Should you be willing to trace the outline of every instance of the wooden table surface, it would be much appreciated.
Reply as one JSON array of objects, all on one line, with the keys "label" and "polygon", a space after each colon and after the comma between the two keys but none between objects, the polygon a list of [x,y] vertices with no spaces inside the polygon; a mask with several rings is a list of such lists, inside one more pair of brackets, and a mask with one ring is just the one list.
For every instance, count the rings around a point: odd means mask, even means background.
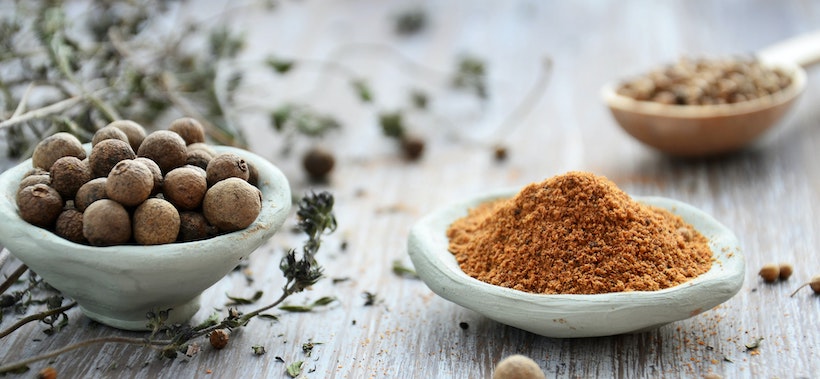
[{"label": "wooden table surface", "polygon": [[[335,196],[339,228],[327,241],[318,257],[327,277],[311,289],[288,300],[289,304],[305,304],[324,296],[336,296],[337,302],[309,313],[282,313],[279,322],[258,319],[232,336],[229,348],[217,352],[207,345],[193,358],[160,361],[148,349],[127,345],[95,346],[32,365],[33,372],[51,365],[65,378],[95,377],[176,378],[287,377],[284,362],[305,361],[305,378],[488,378],[500,358],[517,352],[533,358],[550,378],[617,377],[621,378],[700,377],[713,372],[727,378],[807,378],[820,376],[820,298],[807,289],[792,298],[788,296],[798,284],[820,273],[820,224],[815,212],[820,204],[820,106],[820,72],[809,68],[807,90],[789,117],[757,143],[741,153],[719,159],[685,160],[669,158],[636,142],[618,127],[601,101],[599,90],[606,83],[687,56],[749,53],[783,39],[820,28],[820,3],[812,1],[454,1],[283,1],[272,11],[263,11],[259,5],[234,6],[220,18],[245,29],[248,42],[243,58],[251,66],[271,54],[317,61],[330,59],[345,65],[371,84],[377,101],[364,105],[351,95],[345,78],[304,69],[282,79],[248,71],[260,79],[243,88],[239,98],[254,104],[299,101],[341,118],[344,127],[319,142],[336,154],[337,165],[327,185],[308,182],[296,155],[282,156],[283,138],[269,127],[263,115],[240,109],[236,114],[253,150],[283,168],[297,196],[311,190],[330,190]],[[584,170],[607,176],[630,194],[664,196],[687,202],[709,213],[736,233],[747,261],[745,282],[739,293],[727,302],[695,317],[640,334],[578,339],[550,339],[501,324],[434,295],[421,280],[398,276],[391,270],[394,260],[411,267],[405,246],[411,226],[426,213],[459,199],[502,187],[521,186],[572,170]],[[277,298],[283,281],[278,265],[283,249],[298,245],[302,237],[284,230],[252,255],[246,272],[234,271],[203,294],[198,320],[225,306],[227,295],[250,297],[257,290],[265,291],[260,303]],[[92,337],[107,335],[141,336],[97,325],[72,308],[68,327],[51,337],[34,322],[0,341],[0,363],[6,363]],[[407,117],[412,130],[426,139],[424,155],[417,163],[402,159],[393,141],[381,136],[376,114],[406,105],[408,87],[425,88],[431,95],[430,111]],[[468,52],[487,61],[489,97],[483,103],[447,89],[446,76],[459,56]],[[393,34],[394,15],[416,5],[426,10],[429,23],[419,34],[400,37]],[[756,274],[764,263],[791,262],[796,270],[788,282],[764,285]],[[545,60],[553,62],[547,84],[526,115],[515,111],[544,73]],[[506,145],[509,159],[499,163],[492,157],[494,144]],[[205,18],[221,14],[226,6],[202,8]],[[18,263],[14,257],[1,268],[7,276]],[[9,327],[17,317],[6,313],[0,328]],[[267,355],[253,355],[252,345],[265,345]],[[759,348],[749,352],[744,345],[763,337]],[[309,357],[301,347],[307,341],[316,344]],[[305,149],[307,142],[299,141],[293,150]]]}]

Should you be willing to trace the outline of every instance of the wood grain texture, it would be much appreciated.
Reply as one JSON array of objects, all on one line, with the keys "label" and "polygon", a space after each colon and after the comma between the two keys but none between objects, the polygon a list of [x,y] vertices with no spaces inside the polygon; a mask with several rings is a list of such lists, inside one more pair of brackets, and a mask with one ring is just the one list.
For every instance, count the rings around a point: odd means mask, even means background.
[{"label": "wood grain texture", "polygon": [[[255,80],[240,95],[250,106],[271,105],[298,100],[342,119],[344,128],[320,142],[337,153],[337,167],[327,186],[307,182],[296,157],[279,154],[287,142],[269,128],[263,116],[237,113],[254,151],[280,166],[291,181],[295,194],[328,188],[336,197],[339,230],[329,239],[319,256],[328,279],[288,301],[299,305],[326,296],[337,296],[339,302],[307,314],[282,314],[279,322],[257,320],[233,335],[228,349],[216,351],[205,345],[201,354],[191,359],[159,360],[145,348],[117,345],[96,346],[32,365],[35,370],[50,364],[64,377],[179,378],[287,377],[284,362],[304,360],[307,378],[490,378],[495,362],[515,352],[532,357],[550,378],[616,377],[621,378],[700,377],[713,372],[727,378],[816,377],[820,371],[820,300],[807,289],[792,298],[787,297],[799,283],[820,272],[817,211],[820,202],[820,170],[816,150],[820,142],[820,71],[809,69],[807,91],[790,117],[747,151],[718,159],[684,161],[666,157],[639,144],[617,127],[598,94],[603,84],[674,60],[683,55],[746,54],[791,36],[820,28],[820,3],[809,1],[505,1],[284,1],[272,12],[261,12],[257,5],[231,6],[224,18],[246,29],[249,42],[245,58],[250,68],[270,54],[316,60],[332,59],[344,63],[371,83],[378,103],[364,106],[352,96],[345,76],[323,75],[308,67],[278,79],[260,70],[247,70]],[[396,276],[391,270],[393,260],[409,265],[405,246],[409,229],[422,215],[449,202],[492,189],[524,185],[570,170],[587,170],[609,177],[630,194],[669,196],[705,210],[736,233],[747,258],[746,281],[739,294],[721,306],[697,316],[642,334],[583,339],[547,339],[495,322],[436,296],[420,281]],[[225,310],[226,294],[249,297],[258,289],[266,292],[261,302],[275,299],[283,282],[278,266],[283,250],[298,245],[302,237],[284,230],[250,257],[247,275],[235,271],[206,292],[198,319],[206,318],[215,308]],[[94,324],[74,309],[67,329],[48,337],[33,323],[0,341],[0,364],[92,337],[115,334],[137,336]],[[406,105],[408,87],[426,88],[431,94],[431,111],[407,118],[428,143],[420,162],[404,163],[391,140],[381,137],[375,114]],[[455,57],[469,52],[488,61],[490,98],[482,105],[445,88]],[[554,62],[548,86],[530,114],[506,129],[498,130],[535,81],[545,56]],[[392,35],[393,15],[417,4],[427,9],[431,23],[420,35],[400,38]],[[755,274],[762,264],[784,261],[795,265],[795,275],[785,283],[764,286]],[[506,144],[510,156],[504,163],[493,160],[493,144]],[[764,337],[760,348],[750,353],[743,345]],[[269,353],[258,357],[252,354],[252,345],[264,345]],[[202,7],[204,14],[221,14],[225,6]],[[12,272],[18,261],[13,258],[2,267],[3,274]],[[311,341],[316,344],[310,357],[303,352],[302,344]],[[376,294],[376,304],[365,306],[365,292]],[[17,316],[6,313],[0,328],[8,327]],[[306,147],[302,141],[293,146],[295,153]],[[334,284],[331,278],[349,279]]]}]

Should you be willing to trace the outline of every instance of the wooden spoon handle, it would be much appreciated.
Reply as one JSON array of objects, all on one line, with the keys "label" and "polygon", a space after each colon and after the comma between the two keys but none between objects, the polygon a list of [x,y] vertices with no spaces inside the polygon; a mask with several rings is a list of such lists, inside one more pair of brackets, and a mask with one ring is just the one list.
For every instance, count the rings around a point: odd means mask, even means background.
[{"label": "wooden spoon handle", "polygon": [[798,64],[804,68],[820,62],[820,30],[796,36],[760,50],[757,55],[762,61],[774,63],[787,63]]}]

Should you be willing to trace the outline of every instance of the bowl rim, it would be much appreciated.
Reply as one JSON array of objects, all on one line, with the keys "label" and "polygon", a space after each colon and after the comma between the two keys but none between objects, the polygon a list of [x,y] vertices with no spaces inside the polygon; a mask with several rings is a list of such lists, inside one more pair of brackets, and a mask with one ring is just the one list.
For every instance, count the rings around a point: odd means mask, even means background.
[{"label": "bowl rim", "polygon": [[[467,215],[467,210],[487,201],[514,196],[521,188],[495,191],[440,208],[423,217],[412,227],[408,242],[408,252],[419,276],[431,290],[445,299],[501,322],[542,335],[553,337],[581,337],[611,335],[641,330],[690,317],[707,310],[729,299],[740,290],[745,274],[744,258],[734,234],[706,213],[686,203],[662,197],[644,196],[631,196],[634,200],[666,209],[680,216],[708,238],[714,256],[712,266],[709,271],[684,283],[656,291],[637,291],[596,294],[536,294],[490,284],[471,277],[462,271],[453,255],[447,248],[446,228],[456,219]],[[581,312],[592,318],[598,317],[607,322],[613,312],[629,312],[665,306],[672,300],[702,293],[704,291],[712,291],[713,298],[687,303],[691,311],[681,317],[668,315],[650,319],[643,323],[638,320],[631,320],[633,325],[619,330],[613,326],[611,333],[607,331],[608,324],[586,329],[567,322],[554,322],[564,316]],[[553,317],[552,321],[535,325],[525,322],[517,322],[506,307],[534,312],[532,317]]]}]

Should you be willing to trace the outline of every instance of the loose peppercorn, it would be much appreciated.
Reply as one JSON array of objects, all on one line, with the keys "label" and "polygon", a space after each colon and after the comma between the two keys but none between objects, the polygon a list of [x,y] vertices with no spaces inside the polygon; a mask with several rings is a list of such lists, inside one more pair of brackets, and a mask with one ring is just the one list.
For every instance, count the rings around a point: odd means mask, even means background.
[{"label": "loose peppercorn", "polygon": [[212,331],[209,335],[209,339],[210,343],[214,348],[218,350],[222,349],[226,347],[229,341],[229,334],[223,329],[219,329]]}]

